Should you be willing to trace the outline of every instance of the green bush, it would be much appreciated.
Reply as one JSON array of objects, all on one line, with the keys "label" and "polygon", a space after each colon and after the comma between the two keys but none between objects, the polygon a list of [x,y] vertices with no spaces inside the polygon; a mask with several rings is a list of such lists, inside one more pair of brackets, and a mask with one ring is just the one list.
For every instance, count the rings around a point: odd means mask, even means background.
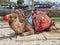
[{"label": "green bush", "polygon": [[9,5],[15,6],[17,4],[14,2],[4,2],[0,3],[1,4],[11,4]]}]

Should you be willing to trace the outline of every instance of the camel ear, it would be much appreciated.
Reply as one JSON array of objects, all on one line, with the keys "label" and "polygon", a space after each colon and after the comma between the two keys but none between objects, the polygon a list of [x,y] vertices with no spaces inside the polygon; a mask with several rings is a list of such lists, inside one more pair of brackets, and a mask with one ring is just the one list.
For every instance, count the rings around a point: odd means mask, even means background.
[{"label": "camel ear", "polygon": [[14,10],[13,13],[15,13],[19,15],[20,14],[19,10]]},{"label": "camel ear", "polygon": [[27,11],[25,10],[23,10],[23,12],[26,16],[27,15]]}]

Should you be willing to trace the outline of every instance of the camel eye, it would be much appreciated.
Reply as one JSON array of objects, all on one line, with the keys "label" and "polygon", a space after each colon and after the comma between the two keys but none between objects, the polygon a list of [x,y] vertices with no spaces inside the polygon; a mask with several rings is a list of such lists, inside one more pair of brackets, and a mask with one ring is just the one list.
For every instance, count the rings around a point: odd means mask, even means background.
[{"label": "camel eye", "polygon": [[12,16],[9,17],[12,18]]},{"label": "camel eye", "polygon": [[17,18],[16,16],[15,19]]}]

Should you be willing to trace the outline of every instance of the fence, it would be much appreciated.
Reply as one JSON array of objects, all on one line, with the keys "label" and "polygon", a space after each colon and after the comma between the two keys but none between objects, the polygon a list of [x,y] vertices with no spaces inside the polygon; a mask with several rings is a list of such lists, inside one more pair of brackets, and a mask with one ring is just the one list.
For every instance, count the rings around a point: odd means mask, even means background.
[{"label": "fence", "polygon": [[46,11],[48,15],[48,16],[52,17],[56,17],[54,16],[59,17],[60,17],[60,9],[36,9],[39,11]]},{"label": "fence", "polygon": [[[59,17],[60,17],[60,10],[56,10],[50,9],[38,9],[38,11],[46,11],[48,16],[52,17],[56,17],[54,16]],[[4,10],[0,10],[0,15],[5,15],[10,13],[14,10],[10,9],[6,9]],[[28,10],[27,12],[26,10],[27,15],[30,15],[31,11],[32,10]]]}]

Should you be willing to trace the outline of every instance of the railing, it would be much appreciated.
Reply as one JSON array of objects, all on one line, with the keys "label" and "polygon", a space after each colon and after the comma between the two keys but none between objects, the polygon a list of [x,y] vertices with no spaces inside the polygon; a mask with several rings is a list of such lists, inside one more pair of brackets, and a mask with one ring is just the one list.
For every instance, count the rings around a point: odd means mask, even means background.
[{"label": "railing", "polygon": [[37,9],[37,11],[43,11],[47,12],[48,16],[51,16],[56,17],[54,16],[60,17],[60,9]]}]

